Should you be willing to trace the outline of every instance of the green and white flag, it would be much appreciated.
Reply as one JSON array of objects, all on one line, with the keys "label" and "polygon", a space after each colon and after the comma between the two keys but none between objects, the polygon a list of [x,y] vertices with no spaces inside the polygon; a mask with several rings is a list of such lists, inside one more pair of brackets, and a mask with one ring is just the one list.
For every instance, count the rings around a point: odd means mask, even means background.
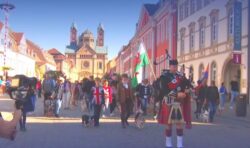
[{"label": "green and white flag", "polygon": [[136,56],[135,63],[136,64],[134,73],[134,77],[132,79],[132,87],[135,88],[136,88],[138,84],[142,82],[143,76],[143,68],[147,66],[148,64],[149,66],[149,62],[148,55],[142,42],[141,42],[139,46],[139,50],[137,51],[139,51]]}]

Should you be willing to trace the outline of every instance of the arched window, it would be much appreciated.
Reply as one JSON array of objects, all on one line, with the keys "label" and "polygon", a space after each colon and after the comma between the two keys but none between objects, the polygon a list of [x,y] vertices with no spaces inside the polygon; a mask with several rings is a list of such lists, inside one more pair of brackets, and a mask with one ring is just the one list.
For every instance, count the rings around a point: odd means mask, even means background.
[{"label": "arched window", "polygon": [[200,42],[200,48],[203,48],[205,44],[205,27],[203,22],[201,25],[200,23],[200,28],[199,32],[200,38],[199,37],[200,41],[199,44]]},{"label": "arched window", "polygon": [[218,26],[217,19],[214,17],[213,16],[211,23],[211,38],[212,44],[217,42],[217,32],[218,28],[217,30]]},{"label": "arched window", "polygon": [[200,64],[199,69],[199,80],[203,75],[204,69],[204,65],[202,64]]},{"label": "arched window", "polygon": [[211,65],[211,83],[213,81],[218,82],[216,81],[217,73],[217,66],[215,62],[214,61]]}]

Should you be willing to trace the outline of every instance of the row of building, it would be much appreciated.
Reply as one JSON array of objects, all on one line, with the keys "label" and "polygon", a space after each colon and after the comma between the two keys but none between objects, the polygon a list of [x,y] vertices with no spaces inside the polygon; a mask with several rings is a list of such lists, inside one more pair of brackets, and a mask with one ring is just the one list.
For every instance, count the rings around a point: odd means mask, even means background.
[{"label": "row of building", "polygon": [[[20,32],[16,32],[8,28],[7,35],[5,30],[6,28],[4,24],[0,22],[0,78],[3,79],[7,75],[8,77],[12,77],[16,75],[25,75],[31,77],[36,77],[39,79],[43,79],[44,74],[49,71],[55,71],[62,72],[66,77],[72,81],[81,80],[86,77],[93,75],[95,77],[101,77],[105,74],[106,70],[107,56],[107,47],[104,47],[104,30],[102,25],[99,25],[98,30],[98,36],[97,43],[94,42],[94,37],[92,33],[88,30],[82,33],[78,39],[77,34],[77,30],[75,24],[72,24],[70,31],[70,45],[66,47],[65,53],[61,53],[60,50],[53,48],[48,50],[44,50],[32,41],[26,38],[24,33]],[[6,71],[7,74],[3,73]]]},{"label": "row of building", "polygon": [[116,57],[112,60],[108,62],[108,71],[114,71],[120,73],[126,73],[133,77],[135,67],[134,60],[138,51],[139,42],[143,42],[146,48],[150,62],[150,66],[147,66],[144,71],[144,78],[148,78],[152,82],[155,78],[160,76],[162,70],[168,68],[168,62],[162,62],[169,54],[171,58],[178,59],[180,66],[180,70],[184,70],[186,76],[195,82],[200,79],[207,66],[209,69],[208,85],[211,81],[215,81],[218,86],[223,82],[230,91],[230,82],[234,79],[240,83],[240,92],[245,93],[249,92],[250,80],[249,78],[250,74],[249,69],[250,59],[248,54],[250,49],[249,44],[250,19],[249,18],[250,11],[249,7],[250,3],[249,0],[160,0],[155,4],[143,4],[136,27],[135,34],[131,38],[127,45],[123,46]]}]

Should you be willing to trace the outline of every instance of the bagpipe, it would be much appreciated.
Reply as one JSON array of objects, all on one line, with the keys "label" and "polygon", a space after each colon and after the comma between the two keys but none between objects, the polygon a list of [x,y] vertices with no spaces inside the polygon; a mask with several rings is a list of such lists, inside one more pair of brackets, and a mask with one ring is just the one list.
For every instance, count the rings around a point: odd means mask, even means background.
[{"label": "bagpipe", "polygon": [[34,90],[36,86],[37,80],[36,78],[32,77],[28,77],[24,75],[15,75],[11,80],[11,84],[7,91],[11,99],[15,100],[15,105],[17,109],[25,108],[28,111],[33,111],[35,106],[35,100],[36,98]]}]

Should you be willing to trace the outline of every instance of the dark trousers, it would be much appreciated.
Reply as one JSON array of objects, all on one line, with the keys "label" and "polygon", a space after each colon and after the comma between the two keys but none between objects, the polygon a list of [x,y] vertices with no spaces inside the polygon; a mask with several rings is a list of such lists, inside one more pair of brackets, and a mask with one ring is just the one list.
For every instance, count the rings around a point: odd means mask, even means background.
[{"label": "dark trousers", "polygon": [[101,105],[99,105],[95,104],[94,107],[94,122],[95,126],[99,126],[99,121],[101,109]]},{"label": "dark trousers", "polygon": [[116,104],[116,100],[113,95],[113,99],[111,104],[110,105],[110,113],[113,113],[114,109],[115,111]]},{"label": "dark trousers", "polygon": [[26,111],[23,111],[22,109],[22,115],[19,121],[20,127],[21,129],[25,129],[26,127]]},{"label": "dark trousers", "polygon": [[214,102],[209,102],[209,116],[210,122],[214,122],[213,121],[216,111],[216,103]]},{"label": "dark trousers", "polygon": [[53,94],[50,92],[45,92],[44,95],[44,100],[47,100],[51,98],[49,97]]},{"label": "dark trousers", "polygon": [[128,100],[127,100],[123,103],[121,103],[121,118],[122,124],[125,124],[127,121],[132,112],[132,101]]}]

